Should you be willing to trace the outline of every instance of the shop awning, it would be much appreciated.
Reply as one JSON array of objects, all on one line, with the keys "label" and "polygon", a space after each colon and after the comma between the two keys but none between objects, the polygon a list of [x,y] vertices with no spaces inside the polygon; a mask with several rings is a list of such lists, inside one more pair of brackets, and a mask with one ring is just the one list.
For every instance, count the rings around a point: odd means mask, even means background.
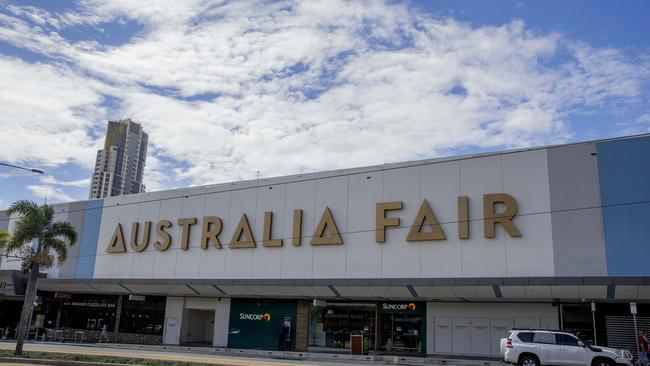
[{"label": "shop awning", "polygon": [[470,279],[466,278],[452,279],[317,279],[310,280],[298,279],[240,280],[178,279],[169,280],[133,279],[44,279],[39,282],[39,290],[91,293],[217,297],[237,297],[327,299],[453,301],[574,301],[590,300],[611,301],[650,300],[650,277],[554,277],[552,278],[492,278]]}]

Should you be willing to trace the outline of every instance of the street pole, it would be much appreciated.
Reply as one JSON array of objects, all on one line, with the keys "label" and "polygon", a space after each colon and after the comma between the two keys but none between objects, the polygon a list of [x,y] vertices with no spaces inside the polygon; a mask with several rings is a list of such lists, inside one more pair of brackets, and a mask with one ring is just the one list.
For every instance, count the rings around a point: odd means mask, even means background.
[{"label": "street pole", "polygon": [[634,339],[636,344],[637,356],[639,358],[640,358],[639,351],[639,343],[637,339],[638,335],[638,331],[636,318],[636,314],[632,314],[634,323],[635,335]]},{"label": "street pole", "polygon": [[39,174],[44,174],[44,172],[42,170],[33,168],[28,168],[20,166],[0,162],[0,165],[14,168],[28,171]]},{"label": "street pole", "polygon": [[596,306],[595,302],[592,301],[591,303],[592,317],[593,332],[594,340],[594,345],[597,346],[597,342],[596,325],[595,316]]},{"label": "street pole", "polygon": [[638,338],[639,334],[638,332],[636,316],[637,312],[637,308],[636,303],[630,303],[630,311],[633,317],[634,327],[634,341],[636,345],[637,357],[637,359],[640,359],[639,344]]}]

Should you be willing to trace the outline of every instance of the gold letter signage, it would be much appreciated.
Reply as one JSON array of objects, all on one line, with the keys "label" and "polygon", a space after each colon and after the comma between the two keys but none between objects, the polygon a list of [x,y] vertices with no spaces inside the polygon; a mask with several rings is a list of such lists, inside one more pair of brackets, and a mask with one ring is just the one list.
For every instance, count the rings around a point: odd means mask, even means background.
[{"label": "gold letter signage", "polygon": [[143,235],[143,239],[141,243],[138,243],[138,239],[139,223],[137,222],[132,223],[131,236],[131,242],[130,240],[131,248],[136,252],[141,252],[145,250],[149,243],[150,239],[151,225],[151,221],[145,222],[145,226]]},{"label": "gold letter signage", "polygon": [[[440,240],[445,240],[446,237],[440,226],[434,213],[426,200],[423,201],[414,221],[407,236],[407,241],[417,241]],[[431,229],[428,231],[423,231],[427,226]]]},{"label": "gold letter signage", "polygon": [[172,227],[171,221],[167,220],[160,220],[156,226],[157,236],[158,234],[159,239],[153,244],[155,249],[161,251],[165,251],[170,247],[171,243],[171,235],[164,230]]},{"label": "gold letter signage", "polygon": [[403,201],[396,201],[394,202],[384,202],[376,204],[376,242],[381,243],[385,242],[385,227],[400,227],[400,218],[396,217],[386,218],[386,212],[392,210],[401,210],[403,207]]},{"label": "gold letter signage", "polygon": [[[513,222],[517,212],[518,205],[513,197],[504,193],[493,193],[483,195],[483,221],[484,237],[490,239],[496,237],[496,226],[500,225],[506,234],[512,237],[521,237],[521,233]],[[216,216],[203,216],[200,228],[200,242],[192,245],[190,233],[199,220],[194,217],[177,219],[177,224],[180,228],[180,249],[185,251],[193,247],[223,249],[219,236],[223,230],[223,220]],[[425,199],[420,204],[419,209],[410,226],[405,240],[409,242],[444,241],[447,237],[429,202]],[[300,247],[303,227],[303,209],[294,209],[291,235],[284,238],[277,237],[273,238],[273,223],[274,213],[270,211],[264,212],[262,231],[262,246],[270,248],[283,247],[284,239],[290,240],[293,246]],[[398,214],[404,209],[404,202],[400,201],[375,203],[375,242],[386,243],[386,230],[402,227],[402,221]],[[326,206],[309,242],[310,245],[342,245],[343,240],[330,207]],[[247,215],[243,213],[227,246],[232,249],[249,248],[257,248],[256,242]],[[129,238],[130,249],[140,253],[148,248],[151,238],[152,222],[132,222]],[[460,195],[457,199],[457,222],[446,223],[448,229],[454,223],[457,228],[458,238],[462,240],[470,240],[470,222],[469,197]],[[154,250],[167,251],[172,245],[171,229],[174,225],[168,220],[160,220],[155,226],[157,240],[153,244]],[[126,253],[126,248],[122,224],[118,223],[105,250],[109,253]]]},{"label": "gold letter signage", "polygon": [[[326,207],[324,212],[318,225],[314,233],[310,242],[311,245],[324,245],[343,244],[343,241],[340,235],[333,217],[329,208],[330,207]],[[328,235],[324,234],[328,231],[331,233]]]},{"label": "gold letter signage", "polygon": [[229,245],[230,248],[255,248],[256,246],[254,238],[247,218],[246,214],[242,214],[240,221],[236,228]]},{"label": "gold letter signage", "polygon": [[211,216],[206,216],[203,220],[202,234],[201,243],[201,247],[206,250],[211,242],[216,248],[221,249],[222,247],[218,237],[221,232],[222,228],[222,222],[219,217]]},{"label": "gold letter signage", "polygon": [[[504,193],[499,193],[495,194],[488,194],[484,195],[484,234],[486,238],[495,238],[495,228],[496,224],[501,224],[505,231],[512,237],[520,237],[521,235],[519,231],[512,222],[512,220],[516,214],[518,207],[516,202],[512,196]],[[494,205],[498,203],[505,205],[505,210],[501,213],[496,214]]]},{"label": "gold letter signage", "polygon": [[120,225],[119,222],[110,241],[106,251],[109,253],[126,253],[126,248],[124,242],[124,240],[121,223]]}]

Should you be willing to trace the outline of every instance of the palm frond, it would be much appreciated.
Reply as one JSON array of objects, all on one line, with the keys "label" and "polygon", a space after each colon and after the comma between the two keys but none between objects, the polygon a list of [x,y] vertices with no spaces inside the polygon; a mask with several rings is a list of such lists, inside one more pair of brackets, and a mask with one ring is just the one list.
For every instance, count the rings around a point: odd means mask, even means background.
[{"label": "palm frond", "polygon": [[47,250],[43,250],[48,252],[52,250],[57,253],[57,262],[59,266],[64,263],[67,258],[67,247],[66,243],[62,240],[57,238],[48,238],[44,240],[44,245],[43,247]]},{"label": "palm frond", "polygon": [[0,231],[0,248],[5,248],[10,239],[10,236],[8,232],[4,231]]},{"label": "palm frond", "polygon": [[31,223],[20,220],[16,224],[8,242],[5,247],[10,252],[19,250],[33,240],[40,236],[40,232],[38,226]]},{"label": "palm frond", "polygon": [[69,222],[53,222],[47,229],[45,233],[45,237],[47,238],[62,237],[68,240],[70,246],[75,245],[78,239],[78,235],[75,227]]},{"label": "palm frond", "polygon": [[52,224],[53,223],[55,211],[53,207],[49,205],[45,204],[45,205],[39,207],[39,211],[43,226],[48,226]]},{"label": "palm frond", "polygon": [[28,200],[20,200],[15,202],[6,210],[6,214],[9,216],[16,214],[20,215],[22,217],[39,217],[40,215],[39,210],[39,206],[35,202]]},{"label": "palm frond", "polygon": [[34,263],[50,268],[52,267],[54,263],[54,259],[52,255],[51,255],[47,252],[36,252],[31,258],[32,263]]},{"label": "palm frond", "polygon": [[20,250],[31,242],[34,237],[34,235],[28,231],[20,228],[17,228],[13,233],[10,238],[10,239],[5,246],[7,252],[15,252]]}]

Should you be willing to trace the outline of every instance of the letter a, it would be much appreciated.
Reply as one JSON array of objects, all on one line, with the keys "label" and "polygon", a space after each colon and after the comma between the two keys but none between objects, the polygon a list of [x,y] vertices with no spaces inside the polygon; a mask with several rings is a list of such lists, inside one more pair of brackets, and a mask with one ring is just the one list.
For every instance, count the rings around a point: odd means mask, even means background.
[{"label": "letter a", "polygon": [[229,244],[229,248],[255,248],[256,246],[255,242],[246,214],[244,213],[241,218],[239,223],[236,228]]},{"label": "letter a", "polygon": [[[333,217],[329,207],[326,208],[316,229],[314,233],[310,242],[311,245],[332,245],[343,244],[343,241],[340,235]],[[331,234],[329,236],[325,236],[325,232],[329,230]]]},{"label": "letter a", "polygon": [[119,222],[105,252],[112,253],[126,253],[126,249],[121,225]]},{"label": "letter a", "polygon": [[[436,217],[427,201],[424,200],[417,214],[413,224],[407,236],[407,241],[422,241],[441,240],[445,240],[446,237],[439,224]],[[422,232],[422,228],[427,225],[431,228],[431,232]]]}]

